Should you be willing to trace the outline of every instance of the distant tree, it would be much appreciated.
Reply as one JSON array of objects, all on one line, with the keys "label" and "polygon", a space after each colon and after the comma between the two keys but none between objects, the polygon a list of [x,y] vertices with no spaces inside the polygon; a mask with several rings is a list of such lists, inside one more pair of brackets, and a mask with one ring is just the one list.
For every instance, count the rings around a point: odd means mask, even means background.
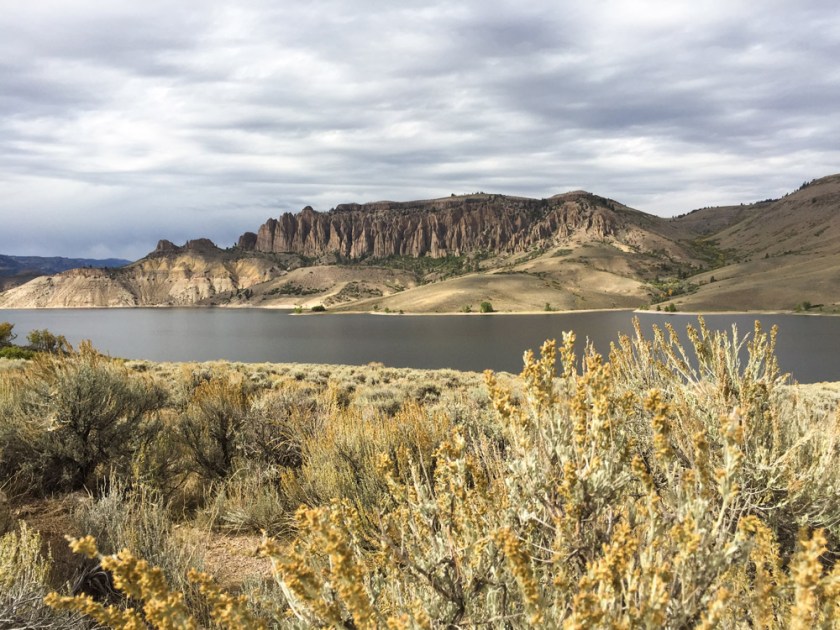
[{"label": "distant tree", "polygon": [[325,306],[319,304],[312,307],[311,310],[313,312],[324,312],[327,310]]},{"label": "distant tree", "polygon": [[7,322],[0,322],[0,347],[10,345],[13,340],[18,336],[13,333],[14,324]]},{"label": "distant tree", "polygon": [[27,335],[27,339],[31,347],[35,350],[46,352],[54,353],[66,351],[69,347],[67,340],[63,335],[55,335],[46,329],[41,330],[33,330]]},{"label": "distant tree", "polygon": [[492,305],[489,301],[484,301],[480,303],[480,312],[483,313],[490,313],[494,312]]}]

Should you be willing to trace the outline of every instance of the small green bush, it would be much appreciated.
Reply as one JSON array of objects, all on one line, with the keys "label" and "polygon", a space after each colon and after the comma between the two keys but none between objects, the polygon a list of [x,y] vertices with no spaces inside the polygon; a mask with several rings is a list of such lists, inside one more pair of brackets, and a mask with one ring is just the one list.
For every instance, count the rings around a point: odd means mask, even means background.
[{"label": "small green bush", "polygon": [[480,303],[480,312],[483,313],[490,313],[494,312],[492,305],[489,301],[484,301]]},{"label": "small green bush", "polygon": [[19,529],[0,536],[0,627],[5,628],[67,630],[86,627],[82,615],[57,612],[44,604],[44,598],[50,591],[49,577],[52,563],[50,556],[43,553],[43,542],[40,535],[22,522]]},{"label": "small green bush", "polygon": [[238,469],[232,476],[217,483],[209,491],[210,498],[200,516],[208,525],[216,529],[237,532],[267,533],[274,536],[289,533],[293,515],[298,505],[283,492],[282,488],[284,475],[289,473],[270,467],[250,466]]},{"label": "small green bush", "polygon": [[312,307],[311,310],[313,312],[324,312],[327,310],[325,306],[320,304]]},{"label": "small green bush", "polygon": [[[188,605],[200,616],[206,616],[207,612],[204,608],[196,587],[187,581],[186,574],[190,568],[202,569],[204,561],[203,547],[195,537],[191,537],[176,528],[168,506],[160,493],[143,486],[134,487],[114,476],[99,488],[99,496],[80,504],[72,515],[74,523],[83,534],[94,536],[104,553],[116,553],[126,549],[161,568],[168,582],[185,593]],[[85,580],[92,567],[88,562],[81,569],[76,578],[76,590],[86,590]]]},{"label": "small green bush", "polygon": [[7,346],[5,347],[0,347],[0,358],[22,360],[30,360],[35,354],[35,352],[31,350],[17,346]]},{"label": "small green bush", "polygon": [[302,464],[302,442],[313,435],[313,428],[323,414],[327,413],[322,399],[305,388],[287,386],[276,391],[268,392],[254,402],[250,410],[249,419],[242,428],[239,450],[243,458],[249,462],[254,462],[261,466],[281,468],[299,468]]}]

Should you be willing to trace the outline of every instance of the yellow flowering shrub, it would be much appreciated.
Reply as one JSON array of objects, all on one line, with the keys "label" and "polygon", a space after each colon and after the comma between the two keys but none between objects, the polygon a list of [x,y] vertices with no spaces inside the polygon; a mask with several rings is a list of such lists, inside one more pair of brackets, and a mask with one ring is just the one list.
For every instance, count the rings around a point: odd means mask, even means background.
[{"label": "yellow flowering shrub", "polygon": [[[270,558],[286,617],[271,623],[293,627],[398,628],[466,627],[641,628],[836,628],[840,622],[840,565],[835,563],[840,522],[838,418],[802,404],[779,372],[773,354],[775,335],[756,329],[750,342],[708,330],[702,321],[688,332],[692,348],[686,349],[673,329],[655,330],[652,339],[622,337],[606,360],[589,349],[578,362],[571,333],[559,345],[547,341],[538,356],[528,351],[515,392],[491,372],[485,379],[495,414],[490,428],[440,421],[425,433],[419,419],[429,417],[417,406],[373,425],[357,422],[388,447],[374,454],[347,416],[330,428],[325,442],[363,466],[342,471],[325,463],[330,486],[345,489],[297,509],[291,534],[283,540],[266,539],[260,551]],[[153,569],[126,552],[101,559],[119,588],[143,605],[136,610],[111,611],[89,600],[51,596],[48,603],[85,613],[105,624],[111,619],[129,626],[135,618],[164,629],[172,618],[189,628],[189,613]],[[215,622],[230,627],[262,627],[246,598],[221,593],[206,576],[190,575],[212,602]],[[376,488],[354,493],[346,486],[358,471]],[[402,421],[421,444],[398,438]],[[74,543],[83,554],[97,553],[90,539]],[[315,475],[316,449],[302,465]]]}]

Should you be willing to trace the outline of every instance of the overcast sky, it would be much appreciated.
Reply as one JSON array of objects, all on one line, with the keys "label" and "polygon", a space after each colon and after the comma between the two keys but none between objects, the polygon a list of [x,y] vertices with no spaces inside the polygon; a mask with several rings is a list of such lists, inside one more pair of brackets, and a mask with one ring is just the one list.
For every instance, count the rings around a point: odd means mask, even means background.
[{"label": "overcast sky", "polygon": [[414,2],[410,0],[260,1],[158,0],[0,0],[0,253],[139,258],[164,237],[178,243],[205,235],[225,247],[269,218],[310,205],[322,211],[344,202],[421,199],[480,191],[542,197],[581,188],[666,217],[707,205],[746,202],[785,194],[806,180],[840,171],[840,12],[835,1],[648,0]]}]

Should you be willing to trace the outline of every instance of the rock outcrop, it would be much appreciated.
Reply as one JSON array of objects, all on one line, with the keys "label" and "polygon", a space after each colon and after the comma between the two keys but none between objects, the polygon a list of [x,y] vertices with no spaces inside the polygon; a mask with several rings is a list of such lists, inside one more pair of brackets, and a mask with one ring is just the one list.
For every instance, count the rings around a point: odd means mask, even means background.
[{"label": "rock outcrop", "polygon": [[255,233],[247,232],[238,240],[241,248],[265,252],[287,252],[313,257],[333,255],[352,260],[400,256],[440,258],[449,255],[463,255],[473,252],[514,253],[574,236],[596,240],[608,239],[624,226],[622,217],[611,208],[612,202],[580,191],[542,200],[482,194],[415,202],[380,202],[364,204],[343,204],[326,213],[317,212],[308,206],[297,214],[285,213],[278,219],[270,219]]},{"label": "rock outcrop", "polygon": [[143,259],[119,269],[82,268],[38,278],[0,294],[0,308],[113,307],[162,305],[181,306],[211,302],[216,296],[246,289],[275,277],[282,272],[269,260],[255,256],[236,256],[218,248],[209,239],[195,239],[180,247],[166,240],[160,241],[155,250]]}]

